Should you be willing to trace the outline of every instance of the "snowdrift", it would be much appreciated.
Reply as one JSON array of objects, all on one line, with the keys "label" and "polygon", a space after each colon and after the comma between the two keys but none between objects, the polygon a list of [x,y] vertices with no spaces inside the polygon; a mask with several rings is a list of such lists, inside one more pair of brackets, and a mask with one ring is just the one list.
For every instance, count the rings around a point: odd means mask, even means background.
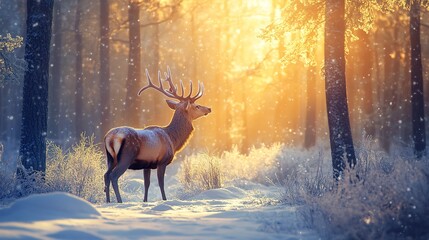
[{"label": "snowdrift", "polygon": [[197,200],[212,199],[231,199],[242,198],[246,196],[246,192],[245,192],[239,188],[235,187],[229,187],[225,188],[213,189],[202,192],[193,198]]},{"label": "snowdrift", "polygon": [[76,219],[93,218],[97,218],[102,215],[88,202],[71,194],[60,192],[54,192],[52,193],[31,195],[28,197],[17,200],[7,208],[3,209],[0,209],[0,222],[24,222],[48,220],[72,218]]}]

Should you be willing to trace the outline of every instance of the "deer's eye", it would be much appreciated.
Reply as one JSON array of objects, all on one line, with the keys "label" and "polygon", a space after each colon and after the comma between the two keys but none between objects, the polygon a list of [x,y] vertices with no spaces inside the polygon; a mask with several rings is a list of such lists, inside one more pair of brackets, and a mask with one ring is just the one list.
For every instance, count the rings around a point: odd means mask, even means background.
[{"label": "deer's eye", "polygon": [[200,106],[198,105],[197,104],[196,109],[200,109]]}]

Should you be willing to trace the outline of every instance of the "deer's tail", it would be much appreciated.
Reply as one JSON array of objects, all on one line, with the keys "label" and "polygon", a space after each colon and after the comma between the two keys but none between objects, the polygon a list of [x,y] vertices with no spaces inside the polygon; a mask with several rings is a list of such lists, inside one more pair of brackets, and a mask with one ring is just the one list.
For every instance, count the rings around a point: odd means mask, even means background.
[{"label": "deer's tail", "polygon": [[121,149],[123,145],[124,139],[124,138],[116,136],[114,137],[106,137],[105,140],[105,145],[107,158],[108,164],[109,167],[114,168],[118,163],[118,157]]}]

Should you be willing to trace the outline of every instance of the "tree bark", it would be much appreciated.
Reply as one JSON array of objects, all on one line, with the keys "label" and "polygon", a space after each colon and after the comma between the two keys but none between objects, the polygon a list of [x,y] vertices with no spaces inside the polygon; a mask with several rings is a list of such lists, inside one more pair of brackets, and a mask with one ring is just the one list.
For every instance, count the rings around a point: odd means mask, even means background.
[{"label": "tree bark", "polygon": [[308,149],[312,147],[316,144],[316,91],[317,93],[316,86],[316,80],[315,67],[310,66],[308,71],[307,84],[307,95],[306,122],[305,135],[304,144],[304,148]]},{"label": "tree bark", "polygon": [[362,79],[363,99],[363,112],[365,115],[366,121],[364,124],[364,128],[367,135],[373,137],[375,136],[374,119],[374,108],[372,78],[372,53],[373,53],[371,45],[372,44],[369,38],[369,34],[364,32],[363,30],[359,30],[358,32],[360,51],[358,58],[359,68]]},{"label": "tree bark", "polygon": [[20,149],[20,154],[23,166],[27,169],[35,171],[46,171],[46,141],[47,129],[48,97],[49,55],[51,35],[51,28],[53,13],[53,0],[27,0],[27,20],[26,25],[27,37],[25,43],[25,59],[28,65],[24,78],[23,94],[22,127]]},{"label": "tree bark", "polygon": [[352,168],[356,163],[356,159],[351,132],[347,102],[345,71],[344,45],[345,39],[345,0],[327,0],[325,11],[325,89],[327,106],[328,124],[329,129],[333,171],[333,175],[334,179],[339,180],[345,167],[345,159]]},{"label": "tree bark", "polygon": [[129,48],[128,71],[127,83],[126,90],[126,114],[127,124],[136,127],[139,125],[140,111],[141,113],[140,101],[137,97],[137,92],[141,79],[141,48],[140,25],[139,20],[140,10],[138,2],[131,0],[129,0],[128,16],[129,18]]},{"label": "tree bark", "polygon": [[411,94],[412,116],[412,133],[414,144],[414,152],[416,157],[420,158],[425,155],[426,147],[425,125],[424,104],[423,81],[420,38],[420,1],[416,0],[411,1],[410,14],[410,32],[411,54]]},{"label": "tree bark", "polygon": [[403,41],[403,46],[405,54],[405,63],[403,67],[403,77],[404,79],[401,86],[403,99],[402,108],[403,108],[402,121],[402,129],[400,138],[401,138],[403,142],[409,142],[413,141],[412,138],[412,117],[410,113],[412,112],[411,101],[411,93],[410,95],[411,89],[411,53],[410,42],[409,29],[406,29],[406,38],[404,42]]},{"label": "tree bark", "polygon": [[[212,117],[215,117],[215,124],[219,130],[215,132],[217,141],[216,139],[215,144],[219,149],[224,150],[229,146],[226,141],[229,137],[226,130],[227,129],[226,120],[225,114],[217,114]],[[214,79],[218,79],[220,84],[224,84],[225,82],[222,69],[224,69],[223,57],[221,53],[223,49],[222,40],[221,38],[214,38],[214,48],[218,50],[213,56],[210,60],[210,64],[219,66],[219,71],[214,71]],[[221,101],[220,99],[224,99],[224,93],[221,88],[214,88],[213,90],[215,95],[220,97],[213,99],[216,105],[222,106],[222,111],[227,108],[223,105],[219,105]],[[216,31],[214,35],[221,36],[225,33],[225,29],[222,26],[222,24],[216,24]],[[216,10],[221,13],[223,12],[225,14],[224,8],[227,3],[224,1],[216,6]],[[226,18],[223,18],[223,21],[226,21]]]},{"label": "tree bark", "polygon": [[[155,73],[158,71],[166,68],[166,66],[160,66],[160,39],[159,24],[155,24],[153,27],[153,37],[151,37],[152,42],[153,50],[150,54],[151,58],[150,60],[151,72]],[[147,94],[152,94],[149,98],[153,101],[151,104],[151,113],[149,118],[145,118],[153,122],[158,122],[162,119],[162,115],[164,111],[162,110],[165,106],[165,102],[163,97],[158,94],[150,93]],[[154,11],[153,22],[160,22],[159,15],[160,15],[158,11]],[[159,3],[158,1],[156,7],[159,8]]]},{"label": "tree bark", "polygon": [[101,135],[106,134],[110,127],[110,71],[109,36],[110,32],[109,21],[109,0],[100,0],[100,87],[100,104],[101,128]]},{"label": "tree bark", "polygon": [[81,22],[80,24],[81,18],[81,0],[77,0],[76,13],[74,29],[75,29],[76,54],[75,64],[76,74],[75,97],[75,119],[74,123],[75,127],[75,136],[78,140],[84,129],[83,125],[84,119],[83,120],[84,115],[83,110],[84,100],[83,77],[84,79],[83,68],[83,58],[82,53],[83,47],[82,34],[80,28]]},{"label": "tree bark", "polygon": [[386,27],[385,34],[383,41],[384,47],[383,46],[384,52],[384,77],[380,83],[380,89],[382,94],[381,109],[380,108],[382,119],[381,117],[380,134],[380,144],[382,148],[385,152],[390,152],[390,148],[392,140],[393,116],[393,106],[394,96],[395,82],[396,80],[393,73],[394,69],[394,62],[390,55],[394,49],[391,38],[393,38],[393,34],[390,29]]},{"label": "tree bark", "polygon": [[[231,59],[231,50],[230,52],[231,44],[231,19],[230,6],[231,2],[227,0],[224,0],[222,9],[224,14],[222,25],[226,27],[219,30],[225,36],[223,40],[221,40],[221,49],[225,50],[220,56],[221,62],[219,71],[221,75],[219,80],[223,86],[228,85],[228,80],[225,72],[229,71]],[[221,111],[223,111],[223,127],[221,131],[223,136],[221,141],[226,150],[230,149],[232,146],[232,141],[230,133],[233,115],[231,105],[228,101],[224,101],[222,104],[223,107]],[[229,88],[224,88],[220,95],[222,97],[219,99],[227,99],[231,94]]]},{"label": "tree bark", "polygon": [[54,5],[54,14],[53,31],[52,35],[53,39],[52,53],[51,70],[50,88],[53,89],[49,92],[48,125],[49,133],[48,135],[50,139],[58,140],[59,136],[59,131],[60,113],[61,103],[60,99],[61,87],[62,56],[61,52],[62,44],[62,22],[61,1],[57,1]]}]

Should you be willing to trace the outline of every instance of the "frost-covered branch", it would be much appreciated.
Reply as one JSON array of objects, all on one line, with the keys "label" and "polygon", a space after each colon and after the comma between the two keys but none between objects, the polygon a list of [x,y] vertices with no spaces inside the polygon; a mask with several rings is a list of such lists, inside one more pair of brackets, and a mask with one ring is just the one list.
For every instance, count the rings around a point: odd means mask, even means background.
[{"label": "frost-covered branch", "polygon": [[22,78],[25,71],[26,65],[24,59],[18,59],[13,52],[16,49],[22,46],[23,38],[19,36],[13,38],[9,33],[5,36],[0,35],[0,85],[4,84],[5,81],[17,81]]}]

